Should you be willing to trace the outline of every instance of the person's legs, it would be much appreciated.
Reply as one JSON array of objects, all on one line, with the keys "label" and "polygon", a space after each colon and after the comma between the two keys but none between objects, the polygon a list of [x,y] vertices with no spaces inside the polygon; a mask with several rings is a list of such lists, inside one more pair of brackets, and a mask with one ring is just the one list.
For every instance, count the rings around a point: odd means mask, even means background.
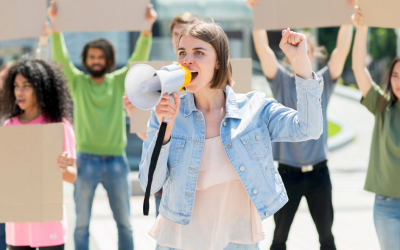
[{"label": "person's legs", "polygon": [[0,223],[0,250],[6,250],[7,248],[6,240],[5,227],[5,223]]},{"label": "person's legs", "polygon": [[398,249],[400,246],[400,198],[396,198],[379,195],[376,195],[375,199],[374,210],[374,221],[376,230],[380,244],[381,250],[387,250]]},{"label": "person's legs", "polygon": [[8,250],[34,250],[37,248],[33,248],[29,246],[13,246],[9,245],[8,248]]},{"label": "person's legs", "polygon": [[323,168],[315,170],[311,172],[305,174],[307,179],[307,193],[305,194],[311,215],[313,219],[317,229],[319,235],[319,239],[321,246],[320,250],[334,250],[336,249],[332,232],[332,228],[334,216],[333,216],[332,193],[332,187],[329,174],[329,171],[327,167],[323,167]]},{"label": "person's legs", "polygon": [[39,250],[64,250],[64,244],[60,245],[54,246],[43,247],[39,247]]},{"label": "person's legs", "polygon": [[130,221],[131,218],[130,213],[130,206],[131,186],[128,179],[129,168],[125,157],[108,157],[106,160],[107,171],[103,179],[102,183],[108,194],[110,206],[115,220],[117,224],[118,232],[118,240],[119,250],[134,250],[133,233]]},{"label": "person's legs", "polygon": [[292,172],[285,168],[278,168],[279,172],[281,176],[286,189],[289,201],[279,211],[275,213],[274,217],[275,223],[275,229],[272,244],[270,248],[272,250],[286,250],[286,241],[287,241],[291,225],[303,195],[302,180],[302,174],[297,172]]},{"label": "person's legs", "polygon": [[78,154],[77,158],[77,162],[78,174],[77,179],[74,184],[74,197],[76,208],[76,224],[74,233],[75,249],[78,250],[89,250],[89,224],[91,215],[91,211],[95,192],[97,186],[101,179],[102,165],[99,156],[90,155],[84,154]]},{"label": "person's legs", "polygon": [[161,201],[161,197],[157,195],[155,195],[155,199],[156,213],[156,217],[158,217],[159,213],[159,208]]}]

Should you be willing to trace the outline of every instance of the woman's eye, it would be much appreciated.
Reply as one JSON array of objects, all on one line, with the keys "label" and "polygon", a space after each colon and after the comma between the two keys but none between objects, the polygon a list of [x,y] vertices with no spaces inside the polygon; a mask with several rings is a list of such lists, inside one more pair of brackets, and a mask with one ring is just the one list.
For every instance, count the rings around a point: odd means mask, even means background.
[{"label": "woman's eye", "polygon": [[182,51],[183,52],[179,52],[180,57],[182,55],[186,55],[186,53]]},{"label": "woman's eye", "polygon": [[204,53],[200,51],[196,51],[196,55],[204,55]]}]

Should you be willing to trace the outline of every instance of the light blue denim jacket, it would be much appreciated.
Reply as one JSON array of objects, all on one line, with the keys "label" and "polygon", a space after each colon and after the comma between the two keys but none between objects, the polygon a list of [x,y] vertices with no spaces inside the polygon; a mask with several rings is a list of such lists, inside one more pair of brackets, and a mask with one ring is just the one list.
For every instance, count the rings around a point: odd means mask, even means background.
[{"label": "light blue denim jacket", "polygon": [[[226,87],[226,115],[220,126],[220,134],[225,151],[230,161],[241,180],[244,187],[263,220],[274,214],[289,200],[280,176],[273,163],[271,143],[276,141],[295,142],[319,138],[323,129],[321,102],[321,94],[323,90],[323,81],[321,77],[314,80],[305,80],[296,76],[298,111],[283,106],[277,103],[274,99],[266,98],[264,93],[258,92],[251,92],[247,94],[235,94],[231,87]],[[190,224],[195,197],[197,181],[205,138],[205,120],[201,111],[196,108],[193,94],[189,93],[181,97],[180,110],[175,122],[170,141],[162,147],[152,183],[151,194],[163,188],[163,194],[159,211],[162,216],[175,223],[185,225]],[[147,138],[144,142],[139,176],[139,180],[143,190],[146,188],[151,157],[156,141],[159,124],[153,110],[147,129]]]}]

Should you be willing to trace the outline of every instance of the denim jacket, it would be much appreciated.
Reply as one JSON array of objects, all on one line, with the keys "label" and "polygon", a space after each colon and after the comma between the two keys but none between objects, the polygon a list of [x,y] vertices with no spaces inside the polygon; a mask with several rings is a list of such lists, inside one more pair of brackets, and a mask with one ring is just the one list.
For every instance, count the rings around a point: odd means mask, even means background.
[{"label": "denim jacket", "polygon": [[[231,163],[238,175],[244,187],[263,220],[277,212],[288,200],[287,194],[279,174],[273,163],[271,143],[280,141],[295,142],[319,138],[323,129],[321,102],[321,96],[323,89],[323,79],[306,80],[296,76],[296,85],[298,105],[298,111],[285,107],[278,103],[274,99],[266,98],[265,94],[260,92],[251,92],[247,94],[235,94],[231,87],[227,86],[225,91],[226,97],[226,115],[220,126],[220,135],[226,153]],[[189,93],[181,97],[181,104],[169,142],[162,146],[152,183],[151,194],[163,189],[163,195],[159,210],[162,216],[175,223],[185,225],[189,224],[191,219],[195,197],[197,181],[205,138],[205,120],[201,111],[196,108],[193,94]],[[151,157],[157,137],[157,133],[160,125],[153,111],[147,127],[147,138],[144,142],[140,167],[139,180],[143,190],[146,188]]]}]

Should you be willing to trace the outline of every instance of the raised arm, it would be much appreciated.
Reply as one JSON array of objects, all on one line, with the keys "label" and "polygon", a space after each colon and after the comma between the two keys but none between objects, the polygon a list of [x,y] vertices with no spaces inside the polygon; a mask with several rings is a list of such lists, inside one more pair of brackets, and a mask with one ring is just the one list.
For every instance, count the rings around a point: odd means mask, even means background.
[{"label": "raised arm", "polygon": [[150,30],[146,30],[142,31],[139,38],[136,43],[135,48],[133,53],[128,61],[126,66],[114,72],[115,77],[120,78],[116,81],[124,82],[125,76],[128,71],[130,67],[130,63],[135,62],[148,61],[151,49],[152,38],[152,34],[151,30],[153,25],[157,18],[157,14],[154,9],[152,4],[149,4],[146,9],[145,16],[144,18],[149,22],[150,26]]},{"label": "raised arm", "polygon": [[76,68],[70,60],[63,36],[58,30],[57,27],[56,19],[58,15],[57,4],[53,1],[51,1],[50,6],[48,10],[48,16],[51,21],[52,25],[52,34],[51,38],[52,52],[53,60],[61,64],[63,68],[63,71],[66,77],[69,84],[70,90],[74,90],[74,81],[76,76],[84,74]]},{"label": "raised arm", "polygon": [[38,49],[37,47],[35,57],[39,59],[50,60],[51,60],[51,58],[48,44],[48,40],[51,34],[49,23],[46,21],[43,26],[43,28],[41,36],[39,38]]},{"label": "raised arm", "polygon": [[322,78],[317,79],[313,79],[316,75],[312,73],[311,64],[307,54],[307,41],[304,35],[292,32],[288,28],[283,34],[280,47],[285,54],[290,60],[293,66],[296,77],[297,107],[297,111],[283,106],[273,101],[268,101],[265,106],[263,116],[264,120],[267,124],[272,141],[280,141],[293,142],[314,139],[318,139],[322,133],[323,129],[323,124],[321,102],[321,96],[323,89],[323,85]]},{"label": "raised arm", "polygon": [[346,59],[350,50],[353,32],[353,28],[351,24],[349,25],[342,25],[339,30],[336,47],[333,51],[330,58],[329,63],[329,68],[331,76],[333,81],[336,81],[341,75],[342,74]]},{"label": "raised arm", "polygon": [[356,10],[352,17],[353,24],[356,26],[356,33],[353,47],[352,60],[352,68],[359,88],[362,93],[362,96],[365,97],[371,88],[373,81],[371,76],[367,68],[366,62],[367,52],[367,43],[368,27],[363,24],[363,19],[362,14],[360,10]]},{"label": "raised arm", "polygon": [[[274,79],[278,69],[278,62],[274,52],[270,47],[266,30],[253,30],[253,39],[255,47],[256,52],[260,60],[263,72],[266,77],[271,80]],[[247,0],[246,3],[249,7],[251,9],[260,2],[257,0]]]}]

